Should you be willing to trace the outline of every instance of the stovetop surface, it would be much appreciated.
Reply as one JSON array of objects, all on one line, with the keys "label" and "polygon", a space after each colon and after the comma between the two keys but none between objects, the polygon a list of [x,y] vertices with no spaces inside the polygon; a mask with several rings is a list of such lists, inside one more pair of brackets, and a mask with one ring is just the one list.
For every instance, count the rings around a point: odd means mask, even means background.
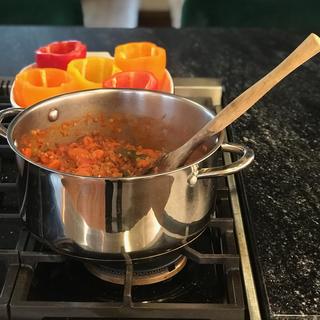
[{"label": "stovetop surface", "polygon": [[[248,312],[238,247],[235,231],[228,181],[223,177],[217,178],[217,196],[216,207],[212,209],[212,219],[204,233],[193,242],[181,250],[181,254],[188,258],[186,265],[179,273],[170,279],[155,284],[133,287],[129,280],[124,286],[103,281],[89,272],[82,262],[57,254],[49,249],[26,230],[20,218],[18,202],[17,173],[14,154],[4,139],[0,138],[0,286],[1,290],[0,301],[0,319],[90,319],[94,318],[107,319],[125,318],[182,319],[248,319]],[[0,102],[1,108],[7,107],[8,103],[3,98]],[[212,109],[212,99],[204,102]],[[222,153],[219,162],[223,162]],[[127,274],[131,270],[126,266]]]},{"label": "stovetop surface", "polygon": [[[82,262],[69,259],[66,259],[61,261],[41,262],[36,263],[35,269],[32,276],[32,280],[27,297],[27,301],[64,301],[69,302],[73,301],[82,302],[123,302],[123,286],[104,281],[91,274],[88,271]],[[201,265],[189,260],[183,270],[171,279],[155,284],[132,287],[132,302],[154,302],[159,303],[163,302],[174,303],[225,303],[227,290],[226,285],[225,272],[222,265]],[[206,239],[220,235],[204,234],[203,238],[196,242],[204,248],[205,243],[212,244]],[[209,228],[205,233],[218,233],[218,229]]]}]

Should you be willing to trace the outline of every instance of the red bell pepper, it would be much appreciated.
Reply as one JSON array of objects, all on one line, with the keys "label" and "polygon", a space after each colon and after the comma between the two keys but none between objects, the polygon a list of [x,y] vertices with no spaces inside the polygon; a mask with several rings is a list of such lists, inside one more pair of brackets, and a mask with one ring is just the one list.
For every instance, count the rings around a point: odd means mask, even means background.
[{"label": "red bell pepper", "polygon": [[154,77],[152,73],[143,71],[133,71],[131,72],[120,72],[115,74],[103,82],[103,88],[132,88],[139,89],[154,90],[158,90],[158,80]]},{"label": "red bell pepper", "polygon": [[79,41],[73,40],[68,41],[54,42],[50,43],[43,47],[38,48],[36,51],[36,55],[35,59],[36,61],[37,67],[44,68],[53,68],[66,69],[69,62],[74,59],[85,58],[87,51],[86,45]]}]

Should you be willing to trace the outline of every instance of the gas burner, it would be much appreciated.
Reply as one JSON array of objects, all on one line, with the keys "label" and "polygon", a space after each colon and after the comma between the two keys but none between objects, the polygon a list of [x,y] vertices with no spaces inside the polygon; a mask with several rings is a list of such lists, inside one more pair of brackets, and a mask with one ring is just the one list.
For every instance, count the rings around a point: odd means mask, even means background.
[{"label": "gas burner", "polygon": [[[171,278],[184,268],[188,259],[183,255],[178,255],[173,257],[171,256],[164,260],[165,257],[149,259],[145,261],[133,262],[132,285],[147,285],[157,283]],[[97,277],[105,281],[117,284],[123,285],[125,281],[125,277],[126,267],[124,263],[114,262],[103,264],[95,264],[86,262],[85,265],[88,270]]]}]

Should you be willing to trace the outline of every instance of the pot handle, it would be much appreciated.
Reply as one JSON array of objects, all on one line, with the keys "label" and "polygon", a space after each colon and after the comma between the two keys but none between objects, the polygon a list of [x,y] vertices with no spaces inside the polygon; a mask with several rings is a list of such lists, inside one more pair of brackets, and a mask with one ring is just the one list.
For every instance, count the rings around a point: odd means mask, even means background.
[{"label": "pot handle", "polygon": [[7,138],[7,129],[2,123],[5,118],[9,117],[14,116],[23,111],[25,109],[19,108],[13,108],[11,107],[0,111],[0,136]]},{"label": "pot handle", "polygon": [[236,153],[242,154],[241,158],[230,164],[215,168],[203,168],[198,171],[197,176],[198,179],[202,178],[206,178],[220,176],[224,176],[236,173],[247,167],[254,159],[254,154],[253,150],[248,147],[237,144],[229,143],[223,143],[221,146],[223,152],[227,152]]}]

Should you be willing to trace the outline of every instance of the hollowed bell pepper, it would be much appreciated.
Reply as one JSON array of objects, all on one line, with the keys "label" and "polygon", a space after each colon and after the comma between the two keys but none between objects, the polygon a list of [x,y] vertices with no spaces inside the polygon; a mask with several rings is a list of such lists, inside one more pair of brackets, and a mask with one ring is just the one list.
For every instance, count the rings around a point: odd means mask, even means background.
[{"label": "hollowed bell pepper", "polygon": [[146,71],[151,72],[155,76],[159,83],[161,83],[163,79],[166,66],[166,53],[165,49],[161,48],[150,42],[133,42],[119,45],[115,48],[115,52],[114,56],[116,65],[123,71]]},{"label": "hollowed bell pepper", "polygon": [[114,72],[119,71],[119,69],[115,69],[114,63],[114,59],[110,58],[96,57],[90,57],[83,59],[77,59],[70,62],[66,71],[74,77],[76,82],[79,89],[87,89],[102,88],[102,82],[106,79],[113,75]]},{"label": "hollowed bell pepper", "polygon": [[103,82],[103,88],[131,88],[151,90],[158,90],[158,80],[154,77],[152,73],[143,71],[132,71],[130,72],[122,72],[114,74],[112,77],[108,79]]},{"label": "hollowed bell pepper", "polygon": [[22,107],[27,107],[47,98],[64,93],[70,92],[76,90],[76,85],[74,79],[65,70],[50,68],[30,68],[19,73],[15,78],[13,91],[15,102]]},{"label": "hollowed bell pepper", "polygon": [[35,58],[37,66],[43,68],[53,68],[66,69],[69,62],[72,60],[86,57],[86,51],[87,53],[86,45],[79,41],[73,40],[68,41],[52,42],[47,45],[36,50],[36,56]]}]

